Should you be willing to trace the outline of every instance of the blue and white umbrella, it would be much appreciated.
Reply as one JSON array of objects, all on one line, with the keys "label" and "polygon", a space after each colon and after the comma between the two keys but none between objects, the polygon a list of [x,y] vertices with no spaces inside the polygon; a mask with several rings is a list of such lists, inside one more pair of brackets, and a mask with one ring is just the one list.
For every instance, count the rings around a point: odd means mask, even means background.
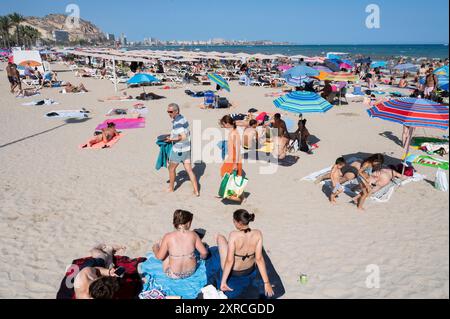
[{"label": "blue and white umbrella", "polygon": [[313,92],[303,91],[295,91],[288,94],[277,99],[273,102],[276,107],[290,112],[298,114],[309,113],[324,113],[331,109],[332,105],[318,94]]},{"label": "blue and white umbrella", "polygon": [[310,77],[315,76],[319,76],[320,72],[310,67],[304,65],[300,65],[286,71],[286,72],[282,74],[283,78],[288,79],[289,77],[294,78]]}]

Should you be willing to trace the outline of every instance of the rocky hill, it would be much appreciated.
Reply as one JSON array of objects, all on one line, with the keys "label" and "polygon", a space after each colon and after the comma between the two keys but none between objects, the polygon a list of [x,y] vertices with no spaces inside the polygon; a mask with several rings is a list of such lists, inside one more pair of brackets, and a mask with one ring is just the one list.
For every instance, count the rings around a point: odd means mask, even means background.
[{"label": "rocky hill", "polygon": [[64,30],[69,32],[70,41],[77,41],[82,40],[94,43],[106,41],[104,33],[100,29],[90,22],[80,19],[78,28],[67,28],[66,23],[67,16],[62,14],[50,14],[43,17],[26,17],[22,25],[29,25],[37,29],[41,34],[43,39],[52,40],[53,36],[52,32],[55,30]]}]

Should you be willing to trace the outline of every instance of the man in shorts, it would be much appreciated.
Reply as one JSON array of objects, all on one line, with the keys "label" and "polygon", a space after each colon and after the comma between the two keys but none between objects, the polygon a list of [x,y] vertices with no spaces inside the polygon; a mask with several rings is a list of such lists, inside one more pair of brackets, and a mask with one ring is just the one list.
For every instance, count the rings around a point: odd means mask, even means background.
[{"label": "man in shorts", "polygon": [[425,80],[425,85],[424,94],[425,98],[430,99],[433,92],[434,92],[438,85],[438,80],[437,76],[433,73],[434,69],[433,68],[429,68],[429,70]]},{"label": "man in shorts", "polygon": [[192,168],[191,159],[191,148],[189,122],[180,114],[180,109],[178,105],[173,103],[168,106],[167,112],[172,120],[173,127],[170,135],[165,141],[173,144],[171,153],[169,156],[169,187],[168,192],[174,192],[174,186],[176,174],[176,170],[179,164],[182,163],[188,175],[193,187],[195,196],[200,196],[197,180]]}]

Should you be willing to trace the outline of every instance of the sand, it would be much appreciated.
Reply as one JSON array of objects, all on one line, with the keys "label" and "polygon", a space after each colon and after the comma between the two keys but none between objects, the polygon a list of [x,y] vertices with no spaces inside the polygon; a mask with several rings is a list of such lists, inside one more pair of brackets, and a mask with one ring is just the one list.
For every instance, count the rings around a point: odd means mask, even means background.
[{"label": "sand", "polygon": [[[162,100],[145,102],[149,110],[146,128],[126,131],[126,135],[111,150],[79,150],[77,146],[91,136],[96,126],[105,119],[104,114],[112,107],[130,107],[134,102],[97,102],[99,98],[114,94],[113,84],[109,80],[75,79],[72,72],[59,72],[59,78],[78,84],[81,80],[91,92],[82,95],[58,94],[58,89],[43,89],[41,97],[17,99],[9,93],[5,75],[0,82],[0,175],[0,233],[1,243],[0,266],[0,298],[54,298],[65,269],[73,259],[85,256],[90,248],[99,242],[118,243],[128,246],[126,254],[131,257],[143,256],[162,235],[171,230],[172,212],[179,207],[195,213],[193,227],[206,229],[205,242],[212,246],[215,233],[226,234],[233,229],[232,212],[240,206],[225,205],[215,197],[220,183],[219,163],[198,164],[196,170],[200,174],[201,198],[193,197],[190,182],[186,182],[173,194],[166,193],[168,175],[166,169],[154,170],[158,150],[155,138],[170,131],[170,121],[166,112],[167,103],[178,102],[188,121],[201,120],[202,127],[217,127],[217,120],[229,110],[203,110],[198,107],[203,100],[185,96],[184,87],[176,90],[145,89],[167,97]],[[384,152],[393,158],[402,156],[402,148],[392,140],[379,134],[386,131],[400,138],[401,127],[394,123],[368,118],[363,103],[353,103],[341,107],[337,106],[324,115],[306,115],[310,132],[321,140],[314,155],[301,154],[298,162],[290,167],[279,167],[275,175],[259,175],[259,165],[243,163],[250,180],[247,191],[251,194],[242,206],[257,215],[253,227],[263,230],[265,248],[286,289],[285,298],[449,298],[449,194],[433,189],[435,169],[415,166],[428,179],[399,188],[388,204],[368,203],[366,213],[358,212],[346,196],[341,196],[336,206],[330,205],[320,185],[300,180],[305,176],[332,164],[337,156],[358,153]],[[271,99],[263,94],[276,90],[256,87],[242,87],[232,81],[230,93],[222,93],[236,105],[232,112],[244,112],[251,107],[264,111],[276,111]],[[85,107],[92,111],[92,119],[67,123],[63,120],[43,118],[47,111]],[[24,102],[44,97],[56,100],[61,104],[53,106],[20,106]],[[380,273],[379,288],[368,288],[365,281],[373,269],[371,265],[377,265]],[[417,133],[438,136],[444,132],[427,129]],[[298,279],[300,274],[308,275],[308,282],[302,285]],[[136,96],[142,89],[127,90]],[[54,64],[53,69],[64,70],[64,66]],[[187,86],[195,91],[207,88]]]}]

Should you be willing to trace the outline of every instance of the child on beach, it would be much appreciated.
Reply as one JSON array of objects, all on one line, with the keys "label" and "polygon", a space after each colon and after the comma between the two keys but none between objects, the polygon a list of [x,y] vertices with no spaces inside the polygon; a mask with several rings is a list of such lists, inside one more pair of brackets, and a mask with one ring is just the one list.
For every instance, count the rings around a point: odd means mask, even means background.
[{"label": "child on beach", "polygon": [[340,184],[340,180],[343,175],[342,170],[345,167],[346,163],[345,158],[341,157],[336,160],[335,164],[332,168],[331,173],[331,178],[333,189],[329,199],[332,204],[336,204],[336,197],[344,191],[344,187]]}]

